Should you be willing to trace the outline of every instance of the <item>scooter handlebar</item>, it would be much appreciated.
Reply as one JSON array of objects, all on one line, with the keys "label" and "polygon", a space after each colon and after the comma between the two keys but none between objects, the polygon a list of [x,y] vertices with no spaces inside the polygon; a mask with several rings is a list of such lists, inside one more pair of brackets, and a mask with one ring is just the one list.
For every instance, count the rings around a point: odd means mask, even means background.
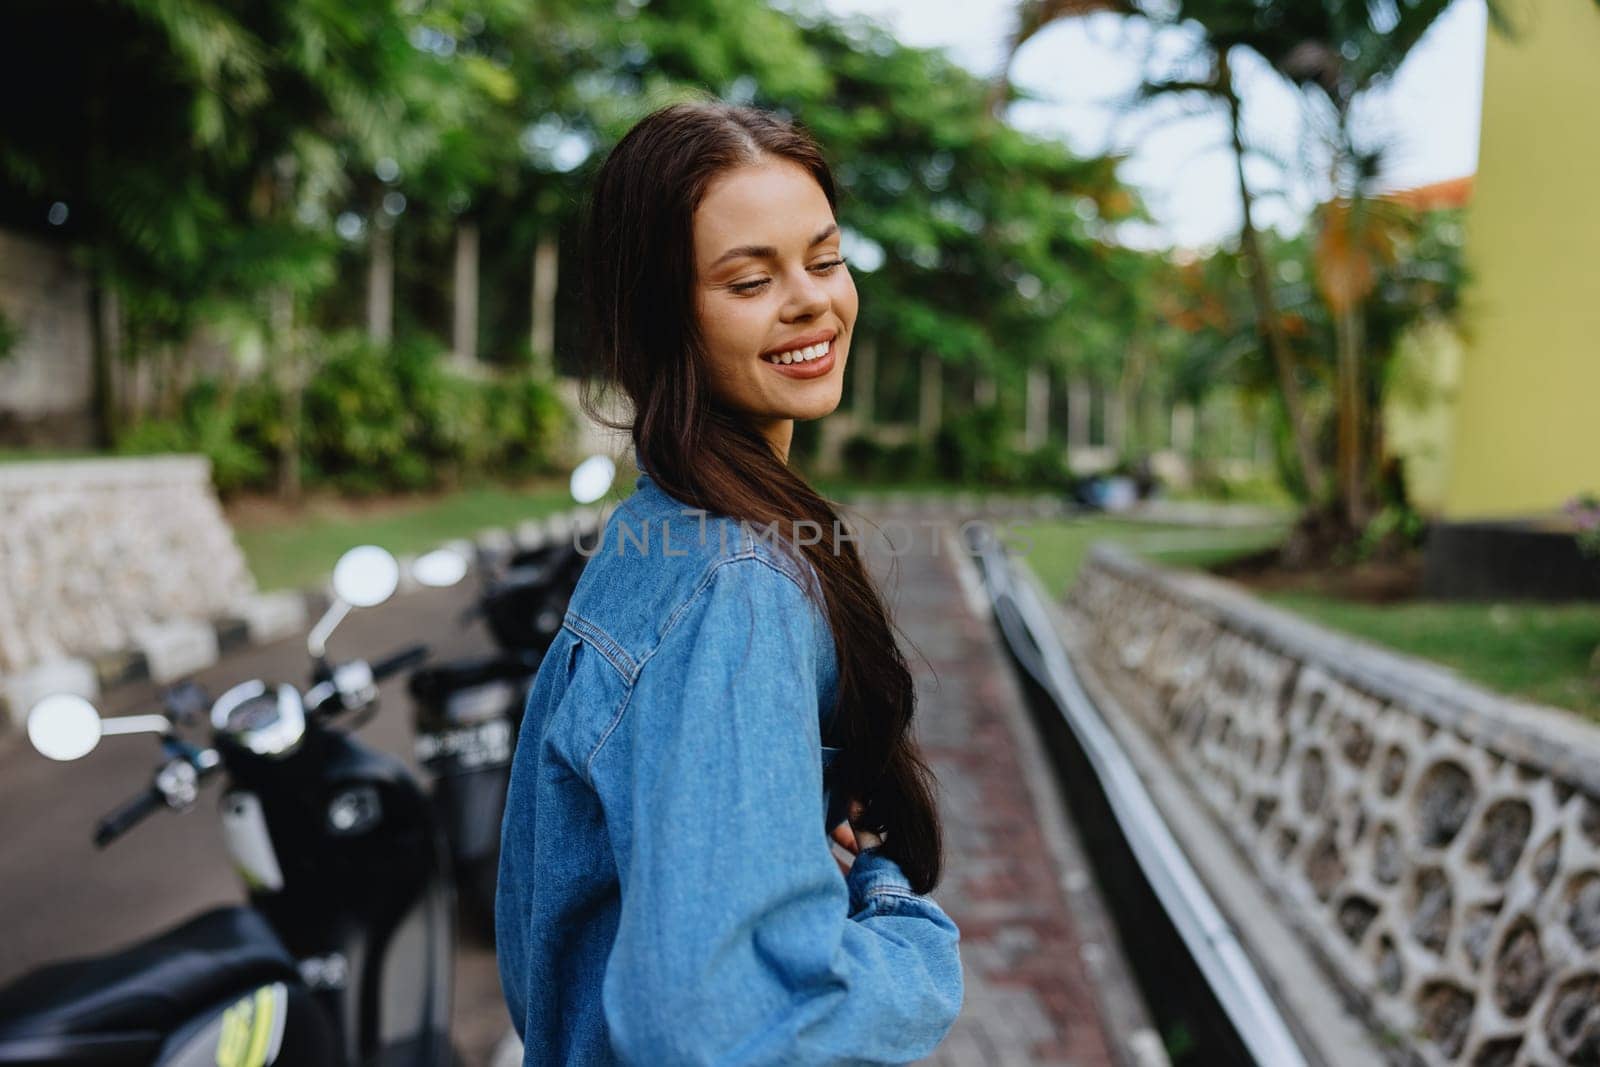
[{"label": "scooter handlebar", "polygon": [[419,644],[407,648],[373,663],[371,669],[374,681],[378,681],[398,672],[419,664],[425,660],[431,652],[426,644]]},{"label": "scooter handlebar", "polygon": [[165,797],[155,786],[151,786],[145,792],[125,803],[101,820],[95,831],[94,842],[97,847],[103,848],[129,830],[142,819],[165,805]]}]

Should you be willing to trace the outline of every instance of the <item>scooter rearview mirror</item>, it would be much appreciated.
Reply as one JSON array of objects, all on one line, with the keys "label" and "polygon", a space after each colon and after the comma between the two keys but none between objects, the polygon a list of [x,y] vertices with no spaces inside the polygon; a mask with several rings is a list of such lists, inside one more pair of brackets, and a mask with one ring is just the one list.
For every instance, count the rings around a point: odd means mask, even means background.
[{"label": "scooter rearview mirror", "polygon": [[582,461],[573,471],[570,482],[571,495],[579,504],[589,504],[601,498],[609,490],[615,475],[615,463],[608,455],[594,454]]},{"label": "scooter rearview mirror", "polygon": [[54,694],[44,698],[34,705],[27,717],[27,734],[34,748],[48,758],[60,761],[72,761],[85,756],[97,746],[102,736],[102,725],[99,711],[87,700],[74,694]]},{"label": "scooter rearview mirror", "polygon": [[387,550],[375,545],[361,545],[347,551],[336,564],[333,575],[333,587],[337,596],[353,607],[373,607],[389,599],[397,589],[400,576],[398,561]]},{"label": "scooter rearview mirror", "polygon": [[400,576],[399,564],[391,553],[377,545],[359,545],[345,552],[336,563],[332,578],[334,600],[309,633],[307,639],[307,651],[320,662],[325,656],[327,639],[352,607],[374,607],[390,598],[398,588]]},{"label": "scooter rearview mirror", "polygon": [[468,560],[458,552],[447,548],[441,548],[417,558],[411,565],[411,572],[416,581],[425,586],[436,588],[450,587],[460,582],[465,576],[469,567]]}]

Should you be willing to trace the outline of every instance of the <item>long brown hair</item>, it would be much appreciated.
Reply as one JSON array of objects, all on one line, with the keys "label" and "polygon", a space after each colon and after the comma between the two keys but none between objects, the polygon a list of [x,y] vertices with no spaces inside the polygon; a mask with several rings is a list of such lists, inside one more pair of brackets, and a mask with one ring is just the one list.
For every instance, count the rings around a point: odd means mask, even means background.
[{"label": "long brown hair", "polygon": [[[881,852],[898,863],[916,892],[928,893],[941,880],[942,835],[932,775],[911,732],[916,697],[913,680],[893,633],[885,606],[853,543],[830,535],[841,528],[835,507],[781,460],[755,428],[712,397],[695,308],[694,214],[712,180],[726,170],[777,156],[797,163],[814,177],[837,215],[837,190],[820,149],[803,127],[767,111],[704,99],[660,108],[636,124],[611,151],[595,177],[589,205],[583,281],[590,369],[581,392],[584,411],[603,425],[630,430],[641,464],[665,493],[693,507],[780,532],[774,543],[810,563],[835,642],[839,682],[829,742],[842,746],[835,787],[864,802],[863,828],[886,834]],[[619,387],[631,403],[632,422],[615,422],[605,415],[605,393]],[[806,519],[826,534],[814,544],[780,535]]]}]

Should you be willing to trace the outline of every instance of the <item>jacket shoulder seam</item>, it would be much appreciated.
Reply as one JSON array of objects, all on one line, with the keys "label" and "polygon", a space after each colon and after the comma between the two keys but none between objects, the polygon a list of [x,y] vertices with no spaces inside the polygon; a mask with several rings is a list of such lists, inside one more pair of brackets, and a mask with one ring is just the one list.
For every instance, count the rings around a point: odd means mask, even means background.
[{"label": "jacket shoulder seam", "polygon": [[630,684],[638,669],[638,663],[622,645],[596,624],[568,608],[561,624],[582,640],[594,647],[618,673],[625,684]]},{"label": "jacket shoulder seam", "polygon": [[772,561],[759,554],[752,548],[716,560],[707,568],[692,590],[672,613],[660,637],[649,651],[637,661],[630,675],[625,676],[626,692],[616,712],[584,762],[584,776],[593,787],[593,764],[625,716],[633,696],[639,675],[665,642],[691,607],[699,598],[721,568],[732,563],[751,560],[766,566],[786,579],[804,594],[804,590],[794,578]]}]

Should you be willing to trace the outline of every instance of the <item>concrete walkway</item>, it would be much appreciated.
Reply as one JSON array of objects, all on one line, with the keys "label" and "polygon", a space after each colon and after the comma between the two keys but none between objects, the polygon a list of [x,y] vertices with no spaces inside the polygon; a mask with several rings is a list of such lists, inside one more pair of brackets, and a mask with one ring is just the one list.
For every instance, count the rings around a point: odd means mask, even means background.
[{"label": "concrete walkway", "polygon": [[945,877],[932,895],[961,927],[966,993],[962,1015],[943,1044],[925,1063],[945,1067],[1095,1067],[1114,1064],[1165,1064],[1165,1054],[1149,1025],[1062,804],[973,564],[958,549],[958,521],[873,509],[858,526],[869,566],[889,600],[919,691],[917,733],[939,782],[946,848]]}]

